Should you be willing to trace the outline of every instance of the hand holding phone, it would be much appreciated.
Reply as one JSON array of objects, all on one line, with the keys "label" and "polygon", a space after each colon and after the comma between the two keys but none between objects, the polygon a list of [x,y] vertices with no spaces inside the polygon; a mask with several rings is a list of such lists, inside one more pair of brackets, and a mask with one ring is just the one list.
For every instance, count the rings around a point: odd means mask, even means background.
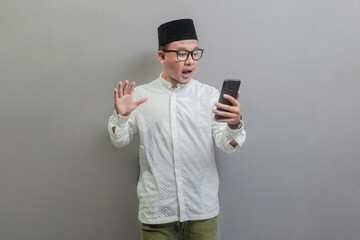
[{"label": "hand holding phone", "polygon": [[[225,98],[224,99],[224,94],[230,95],[231,96],[236,99],[240,87],[241,81],[242,80],[229,79],[225,79],[227,80],[224,80],[222,88],[219,99],[218,103],[225,104],[230,106],[234,106],[233,105],[230,101]],[[215,114],[215,118],[216,120],[223,119],[227,119],[228,117],[217,115],[219,114]],[[217,107],[217,111],[230,112],[230,111]]]}]

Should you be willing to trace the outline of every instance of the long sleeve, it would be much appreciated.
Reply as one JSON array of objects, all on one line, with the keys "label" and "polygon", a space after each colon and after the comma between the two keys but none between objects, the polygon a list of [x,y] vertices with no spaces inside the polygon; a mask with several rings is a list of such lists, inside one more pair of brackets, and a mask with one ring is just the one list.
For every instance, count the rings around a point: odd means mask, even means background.
[{"label": "long sleeve", "polygon": [[[212,120],[213,114],[212,109],[219,97],[218,90],[213,87],[199,82],[193,79],[186,84],[178,84],[177,88],[173,88],[171,83],[162,78],[160,73],[159,78],[147,84],[135,87],[133,94],[134,102],[146,97],[148,101],[138,106],[127,118],[114,112],[109,121],[108,129],[112,143],[117,147],[122,147],[130,142],[134,133],[138,132],[140,137],[139,156],[139,165],[140,172],[137,187],[137,194],[139,198],[139,222],[150,224],[160,224],[177,221],[184,222],[211,218],[219,215],[219,203],[218,199],[219,179],[215,158],[213,138],[221,150],[227,152],[233,152],[237,150],[245,140],[245,133],[244,129],[233,130],[227,127],[227,123],[219,123]],[[238,142],[239,146],[233,147],[229,144],[234,139]],[[115,134],[111,128],[116,126]]]},{"label": "long sleeve", "polygon": [[[232,153],[238,150],[242,145],[245,141],[246,137],[246,132],[244,129],[244,124],[242,121],[242,127],[239,129],[232,129],[227,126],[227,123],[219,123],[213,120],[212,125],[212,131],[216,146],[224,152],[228,153]],[[234,147],[229,143],[233,140],[234,140],[239,144],[235,147]]]},{"label": "long sleeve", "polygon": [[[216,122],[215,120],[212,120],[211,127],[212,125],[212,134],[215,141],[216,146],[224,152],[228,153],[232,153],[236,151],[242,146],[245,141],[246,137],[246,132],[244,129],[244,123],[242,120],[242,127],[239,129],[232,129],[225,123]],[[215,109],[216,108],[215,103],[216,103],[218,99],[220,94],[218,92],[214,99],[213,105],[213,109]],[[239,144],[235,147],[234,147],[229,143],[233,140],[234,140]],[[213,114],[214,118],[215,114]]]},{"label": "long sleeve", "polygon": [[[119,114],[114,110],[113,114],[109,117],[108,126],[108,130],[110,137],[111,141],[115,147],[119,148],[128,145],[132,139],[134,134],[138,132],[138,128],[134,116],[134,112],[133,112],[128,116],[123,116]],[[114,134],[112,127],[116,126],[116,129]]]}]

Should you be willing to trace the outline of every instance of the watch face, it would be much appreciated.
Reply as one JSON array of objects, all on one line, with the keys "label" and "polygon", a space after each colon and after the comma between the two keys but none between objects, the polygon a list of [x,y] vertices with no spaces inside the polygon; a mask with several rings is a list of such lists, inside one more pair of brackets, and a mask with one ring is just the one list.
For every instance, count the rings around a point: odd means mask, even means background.
[{"label": "watch face", "polygon": [[240,123],[236,125],[235,124],[236,128],[240,128],[242,124],[241,125],[241,121]]}]

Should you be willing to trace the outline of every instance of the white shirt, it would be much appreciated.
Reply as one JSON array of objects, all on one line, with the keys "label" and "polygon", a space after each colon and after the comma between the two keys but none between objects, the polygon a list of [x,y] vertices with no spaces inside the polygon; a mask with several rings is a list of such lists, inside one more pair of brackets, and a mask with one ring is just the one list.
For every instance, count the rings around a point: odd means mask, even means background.
[{"label": "white shirt", "polygon": [[[139,157],[140,175],[137,187],[137,192],[139,200],[139,213],[138,217],[140,222],[150,224],[157,224],[181,221],[209,219],[218,215],[219,211],[218,195],[219,181],[214,155],[213,136],[216,146],[223,151],[229,153],[235,152],[244,143],[246,136],[243,123],[241,128],[234,130],[229,128],[226,123],[219,123],[213,120],[214,114],[211,109],[216,108],[215,104],[219,98],[219,91],[213,87],[201,83],[193,79],[186,84],[179,83],[176,88],[172,88],[172,84],[162,78],[161,73],[159,78],[147,84],[135,87],[132,98],[136,101],[145,97],[149,99],[140,105],[128,116],[122,116],[114,112],[109,119],[108,129],[112,143],[119,148],[128,144],[135,133],[139,133],[140,137]],[[239,144],[235,147],[231,147],[230,142],[234,139]],[[116,125],[115,134],[111,128]]]}]

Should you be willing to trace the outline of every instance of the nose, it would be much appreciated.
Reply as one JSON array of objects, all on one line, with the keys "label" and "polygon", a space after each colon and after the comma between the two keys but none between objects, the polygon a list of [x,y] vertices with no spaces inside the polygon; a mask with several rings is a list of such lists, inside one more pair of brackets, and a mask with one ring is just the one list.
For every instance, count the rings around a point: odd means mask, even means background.
[{"label": "nose", "polygon": [[185,65],[190,65],[190,66],[194,64],[194,60],[191,55],[192,54],[189,54],[187,59],[185,61]]}]

